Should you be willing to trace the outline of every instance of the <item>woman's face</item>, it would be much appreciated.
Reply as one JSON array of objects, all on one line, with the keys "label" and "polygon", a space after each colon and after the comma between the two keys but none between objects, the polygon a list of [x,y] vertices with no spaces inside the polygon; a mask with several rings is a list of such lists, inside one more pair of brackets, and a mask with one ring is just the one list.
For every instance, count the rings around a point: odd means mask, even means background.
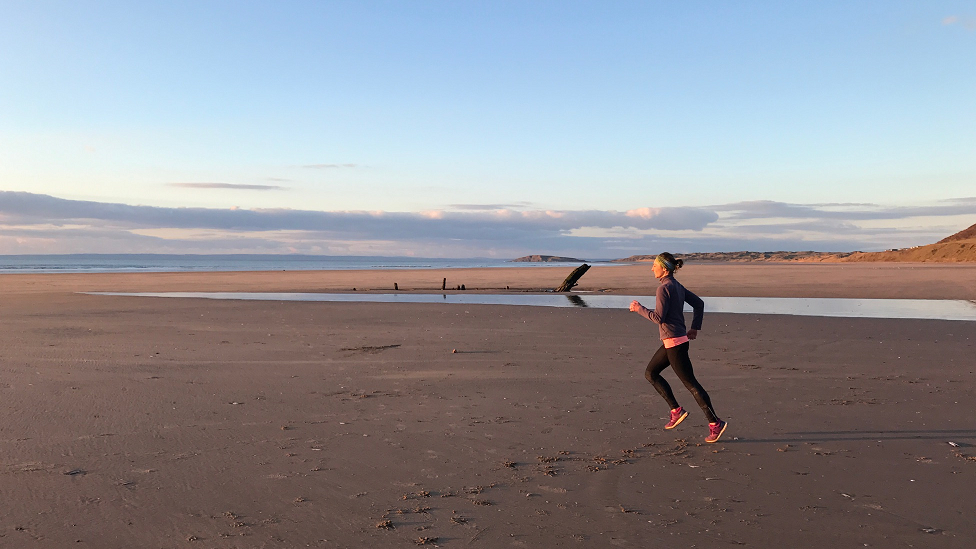
[{"label": "woman's face", "polygon": [[652,271],[655,277],[659,279],[667,275],[668,271],[656,261],[652,265]]}]

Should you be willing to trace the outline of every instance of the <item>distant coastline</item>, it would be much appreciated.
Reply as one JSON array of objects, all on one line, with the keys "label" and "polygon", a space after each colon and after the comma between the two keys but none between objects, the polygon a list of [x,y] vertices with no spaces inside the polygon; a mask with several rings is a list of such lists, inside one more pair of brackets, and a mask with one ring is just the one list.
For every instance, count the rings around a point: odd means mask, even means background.
[{"label": "distant coastline", "polygon": [[574,263],[585,262],[585,260],[569,257],[546,255],[528,255],[511,260],[511,262],[527,262],[532,263],[541,262],[545,263],[564,262],[572,262]]},{"label": "distant coastline", "polygon": [[[786,251],[756,252],[748,251],[675,254],[686,261],[705,262],[709,261],[720,262],[943,262],[947,263],[976,262],[976,224],[930,245],[893,249],[877,252],[864,252],[860,251],[846,252]],[[633,255],[626,258],[610,260],[614,263],[636,263],[655,260],[656,255]],[[552,257],[550,256],[525,256],[529,257]]]},{"label": "distant coastline", "polygon": [[[784,251],[762,252],[739,251],[735,252],[691,253],[674,255],[686,261],[752,262],[760,261],[771,262],[794,261],[839,261],[863,252],[842,252]],[[656,255],[634,255],[626,258],[613,260],[613,262],[626,263],[653,261]]]}]

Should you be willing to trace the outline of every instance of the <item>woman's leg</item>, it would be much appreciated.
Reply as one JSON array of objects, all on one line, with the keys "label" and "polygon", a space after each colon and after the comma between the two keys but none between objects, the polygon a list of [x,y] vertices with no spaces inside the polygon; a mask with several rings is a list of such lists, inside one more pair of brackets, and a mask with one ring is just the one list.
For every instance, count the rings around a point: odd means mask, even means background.
[{"label": "woman's leg", "polygon": [[709,395],[697,380],[694,374],[692,364],[688,354],[689,344],[687,342],[667,350],[668,359],[675,373],[696,400],[710,423],[717,423],[719,420],[712,407]]},{"label": "woman's leg", "polygon": [[667,381],[659,374],[670,365],[669,355],[663,345],[662,345],[649,362],[645,372],[645,377],[655,388],[659,393],[667,402],[672,410],[678,408],[679,406]]}]

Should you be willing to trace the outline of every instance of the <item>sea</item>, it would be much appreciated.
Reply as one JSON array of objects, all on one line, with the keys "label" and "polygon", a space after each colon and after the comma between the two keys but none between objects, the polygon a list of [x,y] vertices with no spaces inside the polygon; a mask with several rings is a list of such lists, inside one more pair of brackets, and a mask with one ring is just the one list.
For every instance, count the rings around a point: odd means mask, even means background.
[{"label": "sea", "polygon": [[258,254],[214,255],[123,254],[67,254],[63,255],[0,255],[0,273],[98,273],[121,272],[194,272],[239,271],[291,271],[314,270],[479,268],[554,266],[561,263],[530,263],[491,258],[434,258],[367,256],[286,255]]}]

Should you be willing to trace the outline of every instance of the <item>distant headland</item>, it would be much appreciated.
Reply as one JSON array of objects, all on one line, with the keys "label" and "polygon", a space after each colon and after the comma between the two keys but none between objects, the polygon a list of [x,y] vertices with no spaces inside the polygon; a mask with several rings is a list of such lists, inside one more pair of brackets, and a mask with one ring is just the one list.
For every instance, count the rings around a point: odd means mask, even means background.
[{"label": "distant headland", "polygon": [[[765,252],[738,251],[734,252],[715,252],[674,254],[686,261],[706,261],[739,262],[765,261],[770,262],[795,261],[812,262],[821,261],[842,261],[853,255],[863,252],[825,252],[803,251],[777,251]],[[651,261],[655,259],[657,255],[634,255],[626,258],[612,260],[612,262],[625,263]]]},{"label": "distant headland", "polygon": [[511,262],[582,262],[587,260],[585,260],[569,257],[556,256],[550,255],[528,255],[511,260]]},{"label": "distant headland", "polygon": [[[687,261],[748,262],[976,262],[976,224],[933,244],[875,252],[865,252],[859,251],[845,252],[783,251],[761,252],[743,251],[675,254]],[[512,261],[521,262],[579,262],[585,260],[545,255],[529,255]],[[611,260],[615,263],[628,263],[653,261],[656,255],[633,255],[626,258]]]}]

